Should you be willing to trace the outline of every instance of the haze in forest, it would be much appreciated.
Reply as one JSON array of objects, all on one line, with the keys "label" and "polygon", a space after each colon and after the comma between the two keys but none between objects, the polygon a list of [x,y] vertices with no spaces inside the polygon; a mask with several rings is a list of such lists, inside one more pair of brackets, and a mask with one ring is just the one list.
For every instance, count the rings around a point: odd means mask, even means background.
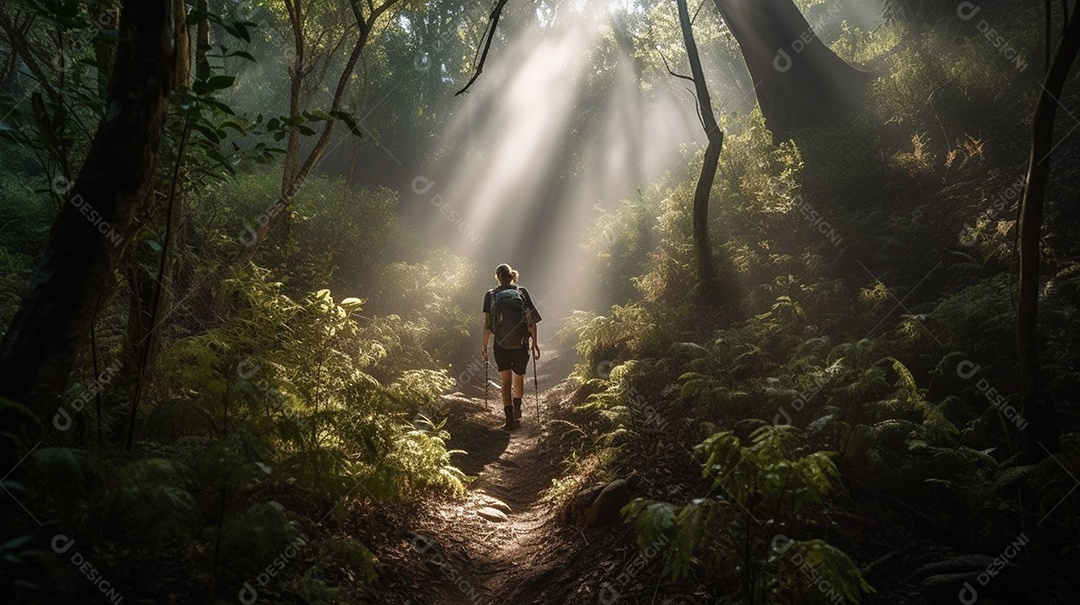
[{"label": "haze in forest", "polygon": [[[630,44],[641,33],[634,21],[641,18],[633,2],[566,2],[556,9],[544,3],[511,6],[503,26],[513,31],[505,48],[496,44],[478,81],[466,94],[453,98],[451,118],[411,180],[407,180],[409,166],[401,166],[398,180],[405,217],[416,222],[437,243],[480,263],[481,271],[505,261],[519,268],[543,309],[556,319],[575,309],[596,309],[598,280],[582,241],[599,240],[599,246],[615,246],[611,233],[593,228],[602,210],[611,210],[618,200],[630,198],[692,155],[704,143],[693,94],[686,83],[671,75],[666,82],[646,84]],[[837,4],[808,13],[810,22],[820,35],[837,35],[840,22],[870,28],[882,22],[881,1],[866,2]],[[744,69],[736,64],[712,79],[717,104],[724,113],[747,113],[755,107],[754,87]],[[414,66],[418,72],[444,69],[435,49],[417,48]],[[683,61],[672,56],[673,67],[681,68]],[[483,11],[467,10],[460,20]]]},{"label": "haze in forest", "polygon": [[1080,2],[873,0],[0,0],[0,519],[0,603],[347,603],[612,605],[1032,603],[1070,605],[1080,548],[1080,203]]}]

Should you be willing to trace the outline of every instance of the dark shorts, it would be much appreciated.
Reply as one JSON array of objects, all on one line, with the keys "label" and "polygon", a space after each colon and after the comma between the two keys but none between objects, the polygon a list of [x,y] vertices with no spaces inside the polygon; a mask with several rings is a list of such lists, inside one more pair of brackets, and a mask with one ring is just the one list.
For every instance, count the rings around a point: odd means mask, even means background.
[{"label": "dark shorts", "polygon": [[525,347],[518,349],[506,349],[493,344],[494,356],[497,368],[500,372],[508,370],[512,370],[515,374],[522,375],[526,374],[527,367],[530,359],[529,350]]}]

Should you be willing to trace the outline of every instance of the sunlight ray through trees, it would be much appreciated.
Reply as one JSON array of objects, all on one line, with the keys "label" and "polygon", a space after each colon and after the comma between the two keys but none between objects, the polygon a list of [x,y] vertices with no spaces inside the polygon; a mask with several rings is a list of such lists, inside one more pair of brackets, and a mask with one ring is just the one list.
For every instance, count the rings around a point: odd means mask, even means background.
[{"label": "sunlight ray through trees", "polygon": [[549,26],[528,20],[504,49],[493,51],[484,73],[460,104],[439,145],[462,147],[459,152],[422,169],[423,185],[433,185],[419,197],[430,204],[427,231],[457,252],[493,266],[504,259],[515,259],[541,293],[552,293],[546,304],[561,314],[591,300],[590,278],[578,268],[586,258],[576,245],[595,218],[594,206],[628,196],[678,159],[681,144],[692,140],[693,120],[683,100],[662,89],[646,95],[640,87],[635,59],[611,42],[618,24],[610,12],[601,8],[563,6]]}]

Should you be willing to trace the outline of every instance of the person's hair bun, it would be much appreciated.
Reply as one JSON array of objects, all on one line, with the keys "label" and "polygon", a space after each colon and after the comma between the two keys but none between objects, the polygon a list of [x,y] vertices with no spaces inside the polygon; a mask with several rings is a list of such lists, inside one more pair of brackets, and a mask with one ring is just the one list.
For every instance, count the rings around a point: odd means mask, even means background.
[{"label": "person's hair bun", "polygon": [[519,272],[511,268],[509,264],[503,263],[496,268],[496,276],[501,283],[517,283],[519,276]]}]

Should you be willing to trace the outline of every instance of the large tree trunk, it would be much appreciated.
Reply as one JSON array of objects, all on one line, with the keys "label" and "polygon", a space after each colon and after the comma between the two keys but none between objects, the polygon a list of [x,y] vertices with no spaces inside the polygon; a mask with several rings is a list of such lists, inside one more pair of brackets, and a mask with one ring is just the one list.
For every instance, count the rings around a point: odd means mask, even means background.
[{"label": "large tree trunk", "polygon": [[806,20],[791,0],[713,0],[725,22],[739,44],[756,90],[759,106],[775,139],[784,139],[794,130],[813,125],[837,116],[858,103],[869,81],[869,75],[849,65],[818,39]]},{"label": "large tree trunk", "polygon": [[711,190],[717,169],[724,136],[714,116],[711,101],[693,33],[686,0],[678,0],[678,10],[682,34],[690,65],[699,107],[699,115],[708,140],[700,175],[695,190],[693,210],[693,234],[696,253],[698,260],[698,271],[702,297],[707,302],[716,304],[718,296],[718,283],[708,231],[708,212]]},{"label": "large tree trunk", "polygon": [[[162,206],[154,202],[156,198],[153,191],[141,205],[151,210],[149,220],[165,211],[165,229],[157,264],[157,271],[153,274],[141,269],[138,257],[132,260],[133,270],[129,275],[133,296],[127,341],[129,372],[133,382],[128,410],[122,428],[125,447],[129,452],[133,444],[135,426],[142,392],[160,346],[159,330],[162,316],[167,315],[173,292],[172,274],[169,270],[168,255],[173,250],[182,212],[182,167],[186,145],[190,132],[190,119],[186,118],[183,123],[171,167],[163,171],[170,175],[162,180],[167,192],[167,204]],[[186,22],[186,0],[174,0],[174,17],[180,29],[177,38],[178,61],[176,87],[189,87],[191,73],[191,51]],[[196,51],[196,69],[205,68],[204,77],[210,77],[205,52]],[[199,35],[208,34],[209,27],[202,15],[198,24]]]},{"label": "large tree trunk", "polygon": [[79,346],[84,341],[115,264],[127,242],[121,234],[127,233],[138,201],[150,190],[169,94],[175,83],[182,50],[177,38],[183,26],[175,21],[172,0],[128,0],[122,7],[119,42],[107,113],[100,123],[82,170],[55,222],[42,259],[31,278],[28,291],[0,347],[0,396],[22,403],[44,420],[55,411]]},{"label": "large tree trunk", "polygon": [[[1040,365],[1038,354],[1037,315],[1040,267],[1040,248],[1044,197],[1049,173],[1056,113],[1063,88],[1080,47],[1080,18],[1074,10],[1046,76],[1033,118],[1032,144],[1024,192],[1021,201],[1018,227],[1020,243],[1019,301],[1017,315],[1017,339],[1022,391],[1023,414],[1028,423],[1022,438],[1023,458],[1028,461],[1040,460],[1046,457],[1048,451],[1056,451],[1058,437],[1053,404],[1039,395]],[[1053,31],[1047,30],[1046,35],[1051,36]]]}]

